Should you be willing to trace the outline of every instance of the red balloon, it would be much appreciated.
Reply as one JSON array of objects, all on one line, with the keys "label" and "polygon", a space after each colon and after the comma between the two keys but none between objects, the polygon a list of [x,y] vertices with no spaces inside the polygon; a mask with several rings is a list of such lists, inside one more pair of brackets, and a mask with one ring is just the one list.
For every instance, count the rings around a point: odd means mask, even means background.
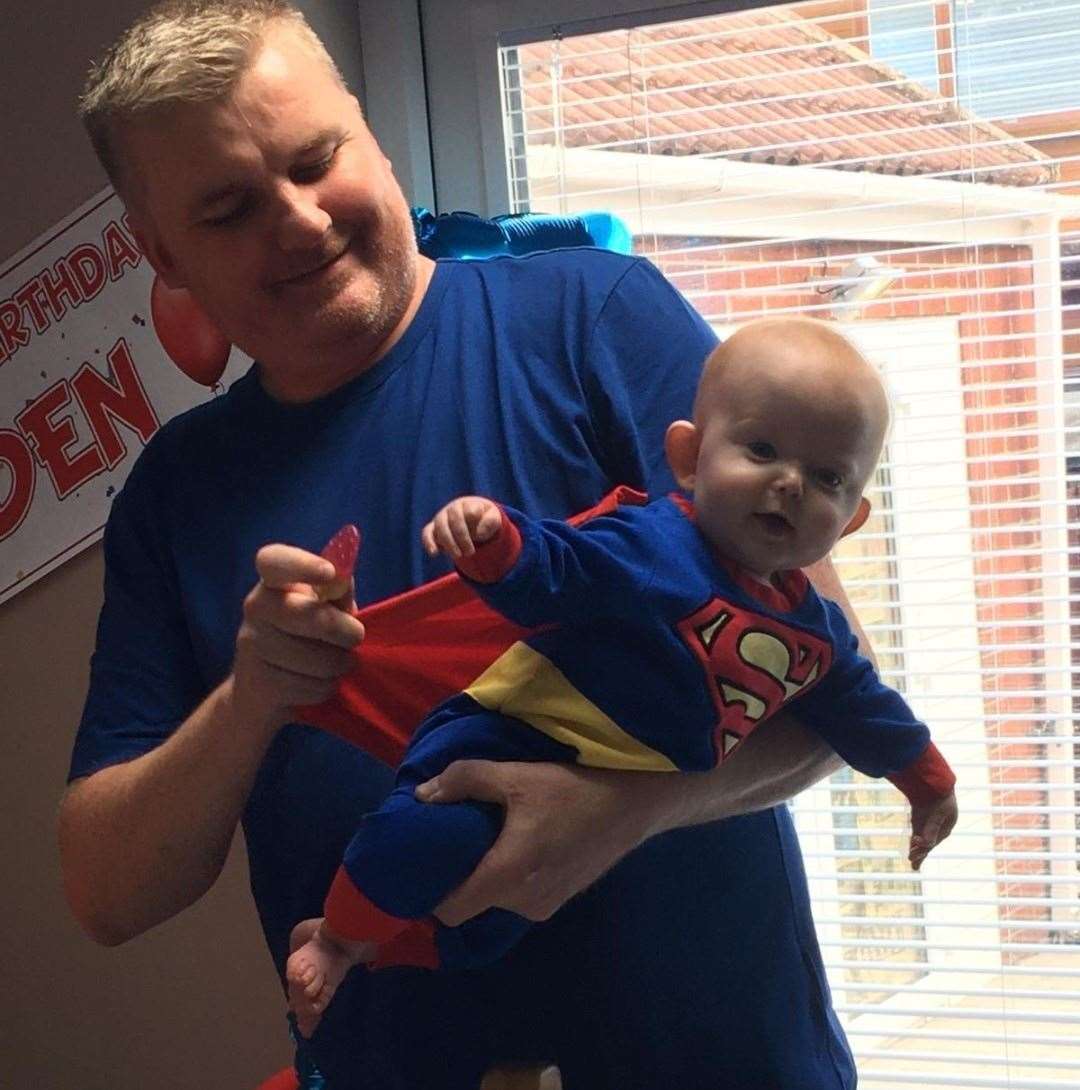
[{"label": "red balloon", "polygon": [[151,291],[151,312],[154,328],[160,343],[176,366],[191,379],[208,387],[213,387],[221,377],[229,358],[231,344],[187,290],[169,288],[156,274]]}]

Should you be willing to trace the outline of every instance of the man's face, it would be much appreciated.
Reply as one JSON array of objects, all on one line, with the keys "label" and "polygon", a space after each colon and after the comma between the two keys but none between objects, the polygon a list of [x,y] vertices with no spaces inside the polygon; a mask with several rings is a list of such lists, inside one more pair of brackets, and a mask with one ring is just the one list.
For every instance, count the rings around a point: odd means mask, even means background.
[{"label": "man's face", "polygon": [[321,59],[309,52],[285,29],[271,29],[260,52],[230,95],[219,103],[178,105],[124,132],[121,145],[134,179],[133,222],[155,267],[169,285],[188,288],[231,341],[260,361],[264,383],[274,395],[296,401],[319,395],[370,364],[399,336],[418,301],[417,258],[409,210],[388,164],[367,128],[357,104]]},{"label": "man's face", "polygon": [[863,488],[874,467],[880,445],[881,429],[856,391],[822,389],[810,376],[775,381],[760,371],[751,378],[725,386],[725,395],[700,422],[700,444],[693,487],[697,520],[703,532],[722,554],[764,579],[781,570],[804,567],[826,556],[859,508]]}]

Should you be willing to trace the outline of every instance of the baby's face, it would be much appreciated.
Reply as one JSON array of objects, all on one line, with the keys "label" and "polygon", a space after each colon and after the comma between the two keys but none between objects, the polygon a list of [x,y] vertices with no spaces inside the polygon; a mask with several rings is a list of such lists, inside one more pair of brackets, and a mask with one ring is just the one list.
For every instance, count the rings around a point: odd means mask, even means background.
[{"label": "baby's face", "polygon": [[698,524],[719,551],[765,581],[779,570],[804,567],[826,556],[859,509],[860,499],[879,455],[884,423],[875,419],[874,402],[863,391],[847,389],[805,369],[800,373],[759,369],[738,383],[726,383],[697,422],[701,440],[693,486]]}]

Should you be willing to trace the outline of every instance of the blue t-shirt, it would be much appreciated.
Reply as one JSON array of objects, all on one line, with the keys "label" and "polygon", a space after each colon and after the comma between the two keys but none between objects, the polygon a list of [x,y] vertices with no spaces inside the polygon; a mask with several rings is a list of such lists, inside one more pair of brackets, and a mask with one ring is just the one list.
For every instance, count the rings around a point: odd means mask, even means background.
[{"label": "blue t-shirt", "polygon": [[[561,518],[589,506],[618,482],[660,495],[673,487],[662,449],[669,421],[688,415],[701,363],[716,340],[709,327],[648,262],[585,248],[478,262],[440,261],[421,306],[401,340],[370,370],[317,402],[279,404],[264,394],[255,367],[222,397],[173,419],[150,442],[114,503],[105,537],[106,581],[89,693],[70,768],[73,779],[148,751],[163,741],[229,670],[244,597],[255,581],[254,554],[265,542],[282,541],[317,551],[345,521],[363,528],[356,597],[361,604],[381,599],[444,573],[446,562],[423,555],[418,532],[440,505],[463,492],[493,496],[535,516]],[[851,1061],[831,1015],[790,818],[780,810],[655,839],[552,921],[502,966],[453,985],[454,1013],[467,1026],[501,1024],[495,1052],[559,1053],[566,1075],[578,1062],[611,1071],[630,1061],[612,1029],[602,1031],[616,1055],[576,1040],[593,1012],[628,1000],[582,993],[577,1014],[568,995],[559,1003],[566,1024],[531,1011],[541,972],[555,972],[581,956],[565,944],[588,947],[599,898],[630,896],[603,890],[622,880],[640,888],[635,865],[669,886],[690,867],[706,868],[728,921],[745,910],[758,927],[772,915],[769,960],[782,962],[785,982],[762,988],[758,1004],[717,975],[708,1023],[736,1025],[741,1043],[716,1059],[756,1078],[791,1069],[799,1086],[847,1087]],[[306,726],[283,728],[262,764],[244,814],[252,888],[271,953],[281,971],[292,925],[321,912],[322,900],[357,821],[391,788],[392,772],[340,740]],[[333,1089],[365,1085],[357,1070],[374,1063],[372,1039],[391,1036],[397,1010],[456,1041],[467,1034],[446,1027],[451,1005],[430,999],[447,982],[352,972],[313,1039],[311,1050]],[[665,910],[636,892],[626,920],[642,914],[641,939],[632,944],[650,971],[664,956],[650,949],[648,917]],[[758,895],[730,899],[734,851],[753,857]],[[643,983],[626,994],[647,1014],[661,1001]],[[589,974],[577,963],[571,987],[552,978],[549,989],[580,990]],[[762,961],[744,949],[742,970],[755,976]],[[803,1081],[809,1056],[821,1067],[822,1081]],[[610,972],[597,965],[595,986],[610,989]],[[716,943],[703,916],[700,944]],[[613,1012],[612,1018],[635,1035],[630,1017]],[[626,1067],[627,1078],[652,1060]]]}]

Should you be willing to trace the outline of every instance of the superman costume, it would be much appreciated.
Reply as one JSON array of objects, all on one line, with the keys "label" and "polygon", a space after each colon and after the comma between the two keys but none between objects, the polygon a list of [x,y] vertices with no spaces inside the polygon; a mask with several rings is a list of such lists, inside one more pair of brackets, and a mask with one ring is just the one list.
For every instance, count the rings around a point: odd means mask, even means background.
[{"label": "superman costume", "polygon": [[[505,507],[499,534],[456,563],[482,599],[510,622],[500,638],[498,622],[482,627],[488,634],[470,669],[468,633],[446,633],[446,643],[458,648],[469,685],[430,713],[409,744],[392,794],[377,812],[365,818],[349,846],[326,901],[325,916],[332,930],[345,938],[380,942],[380,964],[462,968],[485,964],[504,953],[531,925],[523,917],[495,908],[456,929],[430,920],[432,909],[469,874],[499,835],[501,810],[478,802],[426,805],[415,800],[414,788],[458,759],[569,761],[600,768],[657,771],[706,771],[725,759],[756,726],[793,701],[798,719],[817,730],[850,765],[874,777],[887,776],[916,804],[949,794],[956,779],[901,696],[880,681],[837,604],[819,597],[801,571],[788,571],[768,587],[719,557],[694,523],[692,504],[675,495],[643,507],[644,496],[623,489],[621,505],[576,527],[554,520],[534,520]],[[342,705],[364,722],[366,699],[376,714],[385,696],[352,678],[334,703],[339,727]],[[383,623],[389,623],[396,606],[390,602]],[[326,715],[316,710],[307,717],[316,723]]]}]

